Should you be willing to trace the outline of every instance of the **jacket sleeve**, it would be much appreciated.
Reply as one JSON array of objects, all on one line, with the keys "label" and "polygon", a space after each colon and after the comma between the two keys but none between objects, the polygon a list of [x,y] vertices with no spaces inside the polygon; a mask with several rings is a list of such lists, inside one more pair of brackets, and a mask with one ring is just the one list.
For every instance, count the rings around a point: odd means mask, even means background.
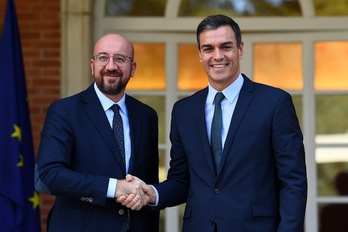
[{"label": "jacket sleeve", "polygon": [[[38,153],[38,158],[36,162],[36,187],[38,191],[49,193],[59,196],[64,196],[76,199],[90,199],[89,202],[94,204],[101,205],[105,204],[108,182],[108,177],[100,175],[96,175],[85,173],[79,170],[78,166],[75,161],[81,152],[77,151],[76,142],[77,133],[73,123],[69,114],[69,110],[64,107],[60,102],[56,102],[49,107],[43,129],[41,133],[41,140]],[[87,161],[90,157],[86,154],[85,160]],[[84,162],[83,160],[79,159],[79,161]]]},{"label": "jacket sleeve", "polygon": [[291,97],[288,93],[284,93],[280,98],[275,110],[272,128],[273,128],[272,139],[273,148],[275,155],[275,159],[278,176],[280,183],[280,191],[279,195],[280,213],[281,220],[280,221],[278,230],[279,232],[292,231],[303,231],[303,227],[307,196],[307,183],[305,159],[305,153],[303,143],[303,138],[302,134]]}]

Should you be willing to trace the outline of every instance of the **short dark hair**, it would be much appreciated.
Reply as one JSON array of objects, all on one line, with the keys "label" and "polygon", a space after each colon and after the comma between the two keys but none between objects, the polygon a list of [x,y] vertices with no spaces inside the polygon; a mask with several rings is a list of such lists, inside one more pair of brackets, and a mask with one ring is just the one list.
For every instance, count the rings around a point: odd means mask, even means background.
[{"label": "short dark hair", "polygon": [[212,15],[208,16],[201,21],[197,28],[196,34],[198,46],[199,51],[200,49],[200,35],[203,31],[212,29],[216,29],[222,26],[230,26],[235,34],[238,48],[240,47],[242,40],[241,36],[241,32],[239,26],[234,20],[227,16],[219,14],[215,15]]}]

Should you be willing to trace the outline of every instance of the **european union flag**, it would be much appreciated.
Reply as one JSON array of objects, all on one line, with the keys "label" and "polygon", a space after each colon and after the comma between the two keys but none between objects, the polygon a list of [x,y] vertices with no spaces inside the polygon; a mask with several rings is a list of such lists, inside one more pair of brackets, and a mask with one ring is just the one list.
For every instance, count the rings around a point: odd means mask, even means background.
[{"label": "european union flag", "polygon": [[15,6],[13,0],[8,0],[6,10],[4,23],[0,45],[0,232],[40,232],[39,199],[38,195],[34,190],[34,152],[32,140],[30,120],[24,69],[19,32],[16,16]]}]

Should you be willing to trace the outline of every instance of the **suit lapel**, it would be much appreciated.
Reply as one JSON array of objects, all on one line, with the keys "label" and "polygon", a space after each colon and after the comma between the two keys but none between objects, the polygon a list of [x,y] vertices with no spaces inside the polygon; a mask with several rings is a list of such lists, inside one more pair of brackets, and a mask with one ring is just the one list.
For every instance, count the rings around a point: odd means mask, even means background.
[{"label": "suit lapel", "polygon": [[198,97],[199,95],[199,100],[198,104],[195,105],[195,107],[199,107],[195,110],[196,114],[196,121],[198,130],[199,137],[201,141],[201,143],[203,147],[202,149],[204,153],[205,158],[206,158],[212,173],[216,174],[213,157],[211,150],[210,144],[207,132],[205,116],[205,105],[208,92],[208,88],[206,88],[199,92]]},{"label": "suit lapel", "polygon": [[83,92],[81,96],[82,106],[88,117],[90,118],[91,122],[95,127],[98,133],[104,140],[122,170],[126,173],[121,154],[119,152],[118,147],[113,135],[112,130],[99,100],[94,90],[93,83],[87,90]]},{"label": "suit lapel", "polygon": [[130,130],[131,150],[130,162],[129,164],[129,168],[128,172],[131,173],[132,170],[135,162],[136,158],[135,159],[136,154],[139,154],[138,149],[140,148],[135,144],[139,144],[140,135],[140,131],[142,130],[140,123],[139,125],[139,120],[137,120],[137,117],[141,114],[132,102],[133,100],[130,96],[126,95],[126,100],[125,98],[128,115]]},{"label": "suit lapel", "polygon": [[236,106],[233,114],[232,117],[229,129],[224,146],[224,147],[221,159],[220,167],[218,173],[219,175],[225,164],[227,158],[230,153],[230,150],[235,138],[236,132],[246,111],[250,104],[254,95],[253,92],[253,88],[252,81],[251,81],[244,75],[243,74],[244,80],[244,82],[240,92]]}]

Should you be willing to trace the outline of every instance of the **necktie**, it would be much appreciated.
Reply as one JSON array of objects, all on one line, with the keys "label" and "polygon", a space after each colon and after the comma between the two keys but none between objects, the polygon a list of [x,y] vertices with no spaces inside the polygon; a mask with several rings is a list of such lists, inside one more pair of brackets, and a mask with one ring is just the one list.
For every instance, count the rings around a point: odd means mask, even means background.
[{"label": "necktie", "polygon": [[[122,118],[119,112],[120,108],[120,106],[116,104],[113,104],[111,108],[114,113],[113,122],[113,130],[114,136],[118,145],[122,158],[125,170],[126,170],[125,159],[125,155],[124,138],[123,123]],[[126,212],[127,214],[127,216],[125,220],[124,224],[122,228],[122,232],[125,232],[129,230],[130,226],[130,213],[128,208]]]},{"label": "necktie", "polygon": [[219,167],[222,151],[222,140],[221,136],[222,132],[222,116],[221,101],[223,100],[224,96],[222,92],[218,92],[215,96],[214,100],[215,106],[211,129],[211,147],[214,158],[215,166],[217,172]]},{"label": "necktie", "polygon": [[124,139],[124,135],[122,118],[119,112],[120,108],[119,105],[115,104],[111,107],[111,108],[114,113],[113,122],[113,130],[114,136],[119,148],[120,153],[121,153],[124,166],[125,167],[126,167],[125,162],[125,154]]}]

